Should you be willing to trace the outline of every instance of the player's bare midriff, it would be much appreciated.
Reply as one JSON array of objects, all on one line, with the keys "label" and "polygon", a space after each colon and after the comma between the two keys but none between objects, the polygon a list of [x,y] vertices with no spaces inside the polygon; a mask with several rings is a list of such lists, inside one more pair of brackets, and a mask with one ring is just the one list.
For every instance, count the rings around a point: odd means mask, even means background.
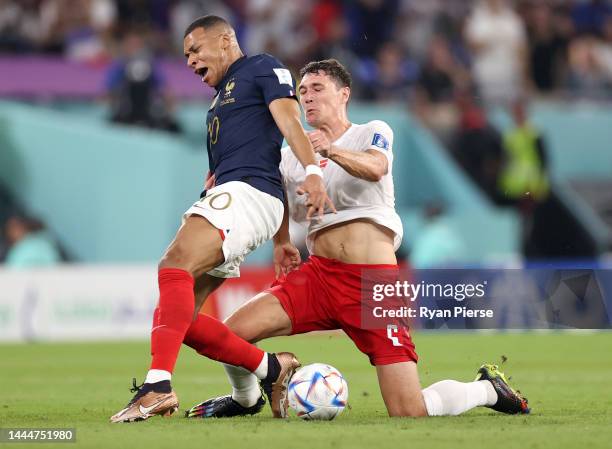
[{"label": "player's bare midriff", "polygon": [[315,234],[313,240],[313,255],[339,260],[346,263],[357,264],[397,264],[394,249],[394,232],[387,228],[366,219],[358,219],[324,228]]}]

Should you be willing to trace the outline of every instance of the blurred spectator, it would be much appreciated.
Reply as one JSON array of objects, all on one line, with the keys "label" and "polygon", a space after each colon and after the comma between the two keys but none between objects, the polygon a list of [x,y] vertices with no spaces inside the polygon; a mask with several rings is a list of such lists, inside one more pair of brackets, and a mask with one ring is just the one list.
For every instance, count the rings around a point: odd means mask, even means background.
[{"label": "blurred spectator", "polygon": [[592,100],[603,99],[609,96],[610,88],[611,84],[604,67],[604,62],[599,59],[598,48],[599,42],[594,36],[584,36],[574,39],[570,44],[568,56],[568,63],[567,88],[572,96]]},{"label": "blurred spectator", "polygon": [[488,105],[496,103],[508,104],[522,93],[526,79],[526,62],[527,58],[525,29],[521,18],[508,6],[505,0],[481,0],[476,3],[466,25],[466,39],[473,53],[473,73],[480,94]]},{"label": "blurred spectator", "polygon": [[548,94],[560,87],[562,71],[565,65],[565,58],[568,42],[568,38],[557,28],[552,7],[547,3],[539,2],[534,4],[528,12],[528,20],[527,27],[528,31],[530,78],[537,90],[542,93]]},{"label": "blurred spectator", "polygon": [[604,23],[612,13],[612,9],[606,0],[579,0],[574,6],[571,12],[572,17],[576,30],[580,34],[589,34],[598,35],[602,32]]},{"label": "blurred spectator", "polygon": [[43,0],[41,7],[42,26],[45,31],[45,45],[47,49],[60,51],[69,59],[90,62],[104,62],[108,57],[108,53],[104,38],[109,35],[116,13],[112,0]]},{"label": "blurred spectator", "polygon": [[40,0],[24,0],[20,2],[13,0],[0,0],[0,51],[20,53],[33,51],[37,49],[42,45],[44,37],[44,31],[42,27],[39,9]]},{"label": "blurred spectator", "polygon": [[[182,0],[176,2],[170,13],[170,19],[171,37],[174,47],[182,52],[185,29],[192,23],[194,19],[200,16],[210,14],[226,18],[236,28],[236,21],[230,8],[228,8],[222,0]],[[237,28],[236,31],[240,42],[239,30]]]},{"label": "blurred spectator", "polygon": [[12,214],[5,223],[4,232],[8,247],[5,262],[5,266],[13,268],[23,268],[54,265],[60,262],[62,258],[60,251],[56,244],[46,231],[43,223],[39,220],[20,214]]},{"label": "blurred spectator", "polygon": [[[1,181],[0,183],[0,229],[4,229],[7,219],[12,215],[12,211],[16,208],[15,200],[9,190]],[[0,233],[0,260],[4,260],[7,250],[7,244],[4,233]]]},{"label": "blurred spectator", "polygon": [[111,103],[111,121],[119,123],[130,124],[176,132],[180,131],[178,125],[171,115],[171,100],[164,88],[164,80],[146,43],[146,32],[134,30],[125,35],[122,42],[122,57],[111,65],[107,74],[106,87]]},{"label": "blurred spectator", "polygon": [[381,45],[390,40],[393,36],[395,28],[395,20],[399,11],[399,0],[357,0],[350,2],[346,2],[346,15],[350,29],[350,41],[351,49],[360,57],[375,57]]},{"label": "blurred spectator", "polygon": [[504,163],[499,180],[500,194],[504,202],[514,206],[520,213],[522,220],[522,238],[523,254],[528,255],[533,255],[532,250],[541,246],[538,240],[541,233],[542,225],[541,220],[551,221],[545,215],[550,208],[542,207],[548,200],[550,193],[550,188],[548,172],[547,153],[544,140],[539,131],[529,122],[527,104],[522,100],[518,100],[512,105],[511,112],[514,123],[514,127],[504,133],[504,146],[505,154]]},{"label": "blurred spectator", "polygon": [[438,204],[429,204],[423,211],[424,217],[426,221],[424,228],[418,233],[413,245],[410,255],[410,264],[416,269],[424,269],[446,267],[462,262],[462,258],[467,254],[467,249],[463,240],[460,234],[448,221],[444,212],[444,208]]},{"label": "blurred spectator", "polygon": [[114,0],[118,13],[119,23],[122,33],[133,27],[137,27],[141,28],[145,26],[163,31],[167,31],[169,28],[170,1],[166,0]]},{"label": "blurred spectator", "polygon": [[[349,28],[346,20],[344,16],[340,14],[337,15],[330,12],[324,12],[328,17],[322,20],[326,26],[314,25],[320,20],[319,16],[322,12],[314,8],[312,21],[315,29],[320,38],[317,38],[317,44],[312,56],[312,60],[335,59],[341,61],[344,66],[352,73],[357,73],[359,64],[359,60],[348,46]],[[358,96],[357,88],[351,95]]]},{"label": "blurred spectator", "polygon": [[443,0],[430,0],[425,2],[417,0],[407,0],[400,3],[400,9],[396,25],[395,40],[410,52],[410,54],[420,60],[426,57],[429,44],[434,37],[436,20],[438,16],[444,8]]},{"label": "blurred spectator", "polygon": [[612,17],[608,17],[603,27],[602,34],[602,40],[597,43],[594,50],[596,58],[601,69],[609,84],[612,84]]},{"label": "blurred spectator", "polygon": [[546,199],[550,190],[547,169],[547,158],[544,140],[537,129],[529,122],[526,102],[519,99],[512,105],[511,112],[515,127],[504,133],[503,141],[505,153],[504,163],[500,178],[500,187],[503,196],[512,202],[519,203],[524,201],[531,202],[538,202]]},{"label": "blurred spectator", "polygon": [[466,92],[459,95],[457,101],[460,117],[460,124],[451,142],[451,150],[456,159],[473,181],[492,201],[499,202],[498,181],[504,153],[501,134],[488,121],[483,109],[475,103],[473,95]]},{"label": "blurred spectator", "polygon": [[246,54],[270,53],[277,57],[295,71],[303,65],[304,61],[309,59],[316,46],[315,39],[315,33],[311,26],[309,18],[311,9],[310,0],[296,0],[289,2],[281,0],[250,0],[247,4],[246,13],[249,18],[246,33]]},{"label": "blurred spectator", "polygon": [[437,36],[430,43],[427,56],[421,69],[418,79],[414,105],[415,111],[423,123],[435,132],[447,144],[451,133],[456,127],[458,123],[458,114],[455,102],[456,91],[469,88],[469,73],[457,62],[452,54],[445,38]]},{"label": "blurred spectator", "polygon": [[395,39],[403,46],[417,59],[422,60],[426,58],[430,42],[437,36],[443,36],[454,47],[462,47],[462,31],[464,19],[469,11],[472,2],[439,0],[403,0],[400,5],[400,14],[396,21],[396,33]]},{"label": "blurred spectator", "polygon": [[368,100],[372,100],[380,103],[389,102],[404,102],[408,100],[411,86],[415,81],[417,74],[417,64],[407,58],[402,49],[397,43],[390,41],[381,46],[375,61],[362,61],[361,67],[358,73],[358,78],[361,83],[361,98]]}]

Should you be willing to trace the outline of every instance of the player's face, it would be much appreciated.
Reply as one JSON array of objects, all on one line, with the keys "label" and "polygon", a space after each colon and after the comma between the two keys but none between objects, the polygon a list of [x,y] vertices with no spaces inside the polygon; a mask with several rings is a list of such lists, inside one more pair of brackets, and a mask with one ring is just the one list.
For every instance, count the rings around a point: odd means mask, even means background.
[{"label": "player's face", "polygon": [[349,87],[340,87],[335,83],[333,79],[320,70],[318,73],[309,73],[305,74],[301,81],[299,89],[300,99],[300,103],[304,111],[305,117],[308,124],[313,127],[318,128],[327,123],[329,123],[344,112],[350,92]]},{"label": "player's face", "polygon": [[203,82],[212,87],[217,86],[223,77],[227,69],[227,54],[226,50],[229,42],[227,34],[215,28],[210,29],[196,28],[184,38],[184,52],[189,67],[193,70],[195,74],[201,77]]}]

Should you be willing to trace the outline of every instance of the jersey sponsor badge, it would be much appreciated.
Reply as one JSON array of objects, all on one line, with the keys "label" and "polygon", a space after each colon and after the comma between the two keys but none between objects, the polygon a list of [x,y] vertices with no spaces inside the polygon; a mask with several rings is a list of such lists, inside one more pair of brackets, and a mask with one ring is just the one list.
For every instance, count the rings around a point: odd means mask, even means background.
[{"label": "jersey sponsor badge", "polygon": [[279,84],[287,84],[293,87],[291,74],[288,69],[280,68],[273,68],[274,72],[279,80]]},{"label": "jersey sponsor badge", "polygon": [[372,141],[372,145],[380,148],[384,150],[388,150],[389,149],[389,145],[388,141],[383,135],[379,133],[375,133]]}]

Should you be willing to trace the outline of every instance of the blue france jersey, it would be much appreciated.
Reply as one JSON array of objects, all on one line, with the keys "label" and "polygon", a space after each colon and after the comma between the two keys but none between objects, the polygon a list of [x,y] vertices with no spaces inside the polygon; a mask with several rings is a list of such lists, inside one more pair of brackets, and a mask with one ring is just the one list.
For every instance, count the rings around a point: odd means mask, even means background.
[{"label": "blue france jersey", "polygon": [[210,170],[215,173],[216,185],[232,181],[243,181],[260,190],[276,197],[282,201],[284,197],[279,166],[281,155],[280,150],[283,137],[271,114],[268,106],[275,99],[288,97],[295,98],[295,86],[290,72],[275,58],[266,54],[249,57],[242,57],[231,65],[226,74],[217,87],[217,91],[207,115],[207,146]]}]

